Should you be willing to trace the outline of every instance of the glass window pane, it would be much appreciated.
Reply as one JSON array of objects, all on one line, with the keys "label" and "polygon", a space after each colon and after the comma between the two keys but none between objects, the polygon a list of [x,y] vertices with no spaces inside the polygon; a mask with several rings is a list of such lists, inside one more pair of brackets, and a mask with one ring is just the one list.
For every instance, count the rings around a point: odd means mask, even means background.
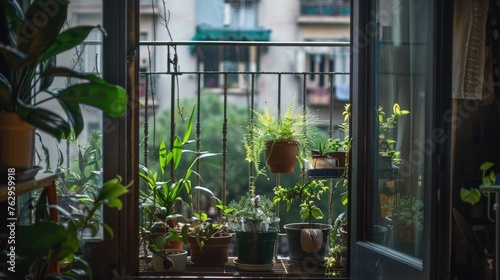
[{"label": "glass window pane", "polygon": [[374,81],[376,96],[376,107],[373,125],[378,128],[374,130],[373,141],[374,151],[377,155],[374,162],[375,186],[373,201],[373,229],[371,241],[386,246],[415,257],[421,257],[424,213],[424,204],[423,195],[426,188],[423,183],[429,174],[426,163],[429,153],[425,150],[431,147],[425,145],[428,116],[432,110],[426,99],[429,95],[428,86],[430,78],[427,66],[432,60],[428,38],[428,30],[425,17],[433,14],[425,12],[425,6],[420,1],[396,2],[397,5],[387,6],[387,1],[378,1],[381,16],[385,10],[391,16],[378,18],[379,28],[374,49]]}]

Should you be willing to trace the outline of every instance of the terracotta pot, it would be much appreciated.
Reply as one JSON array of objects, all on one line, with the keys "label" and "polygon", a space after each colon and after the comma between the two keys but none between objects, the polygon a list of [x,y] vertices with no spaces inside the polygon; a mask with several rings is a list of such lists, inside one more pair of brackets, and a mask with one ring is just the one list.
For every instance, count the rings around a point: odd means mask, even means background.
[{"label": "terracotta pot", "polygon": [[195,237],[189,235],[189,244],[191,251],[191,261],[196,265],[206,265],[210,266],[219,265],[224,265],[228,260],[228,252],[231,242],[233,235],[228,233],[227,233],[220,236],[216,236],[209,239],[205,240],[203,248],[200,248]]},{"label": "terracotta pot", "polygon": [[20,119],[16,113],[10,113],[0,112],[0,154],[2,155],[0,158],[0,170],[5,171],[9,168],[15,168],[16,172],[31,170],[33,167],[34,145],[35,141],[34,134],[36,128]]},{"label": "terracotta pot", "polygon": [[297,157],[299,154],[299,148],[298,141],[288,141],[278,142],[268,141],[266,143],[265,158],[271,172],[275,174],[294,173],[294,168],[297,163]]}]

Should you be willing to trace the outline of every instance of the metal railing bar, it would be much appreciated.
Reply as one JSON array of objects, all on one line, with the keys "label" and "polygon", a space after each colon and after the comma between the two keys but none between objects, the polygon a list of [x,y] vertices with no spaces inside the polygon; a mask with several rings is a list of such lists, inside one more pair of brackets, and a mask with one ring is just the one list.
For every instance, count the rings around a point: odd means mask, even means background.
[{"label": "metal railing bar", "polygon": [[292,41],[140,41],[138,45],[161,46],[187,46],[208,45],[212,45],[219,46],[223,45],[246,46],[280,46],[299,47],[308,46],[315,47],[313,46],[336,47],[350,47],[350,42],[332,41],[300,41],[296,42]]}]

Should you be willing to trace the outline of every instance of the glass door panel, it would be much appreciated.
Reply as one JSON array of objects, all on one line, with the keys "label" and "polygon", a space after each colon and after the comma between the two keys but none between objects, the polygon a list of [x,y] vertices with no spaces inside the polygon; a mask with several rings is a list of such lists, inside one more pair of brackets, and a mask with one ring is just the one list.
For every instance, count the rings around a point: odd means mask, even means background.
[{"label": "glass door panel", "polygon": [[[429,174],[426,165],[427,157],[424,144],[427,136],[428,112],[432,112],[432,104],[429,100],[432,78],[427,66],[433,61],[432,43],[428,40],[429,26],[432,21],[431,14],[422,1],[411,1],[391,2],[397,6],[388,6],[388,1],[378,1],[377,5],[380,12],[378,30],[373,47],[372,67],[375,102],[374,130],[372,141],[373,161],[373,180],[372,184],[375,188],[372,199],[372,218],[373,232],[371,241],[414,257],[421,257],[422,238],[423,234],[424,187],[422,183]],[[383,16],[386,12],[392,12],[390,19]]]},{"label": "glass door panel", "polygon": [[431,200],[434,195],[433,184],[436,172],[433,168],[437,143],[434,139],[435,93],[436,44],[435,29],[435,4],[428,1],[373,0],[367,3],[357,2],[354,16],[362,19],[352,27],[361,26],[369,41],[363,46],[361,41],[353,42],[353,47],[366,47],[360,55],[353,54],[353,117],[362,118],[353,125],[353,141],[358,141],[353,146],[352,186],[356,189],[353,198],[356,204],[352,208],[351,260],[352,277],[358,279],[399,279],[404,276],[410,279],[427,279],[430,275],[429,261],[431,238]]}]

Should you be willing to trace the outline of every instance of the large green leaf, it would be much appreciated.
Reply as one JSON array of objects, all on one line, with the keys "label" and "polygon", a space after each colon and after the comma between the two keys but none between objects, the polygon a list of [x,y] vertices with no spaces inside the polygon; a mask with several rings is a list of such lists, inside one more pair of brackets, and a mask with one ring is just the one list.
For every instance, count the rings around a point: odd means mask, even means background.
[{"label": "large green leaf", "polygon": [[42,252],[58,245],[64,240],[66,239],[66,230],[64,226],[51,221],[37,221],[39,222],[29,225],[20,225],[17,229],[16,242],[17,246],[16,247],[21,255],[25,253],[36,252]]},{"label": "large green leaf", "polygon": [[86,82],[88,83],[76,84],[64,89],[59,93],[58,98],[70,102],[86,104],[100,109],[112,117],[121,117],[125,112],[128,99],[126,91],[121,87],[109,84],[104,84],[92,82]]},{"label": "large green leaf", "polygon": [[28,54],[28,59],[33,62],[38,61],[40,55],[46,51],[48,47],[52,44],[59,34],[66,20],[69,1],[34,0],[28,8],[25,14],[25,17],[17,34],[17,48],[21,51]]},{"label": "large green leaf", "polygon": [[21,21],[23,17],[22,9],[19,5],[17,0],[0,0],[2,10],[3,10],[6,16],[6,30],[10,30],[8,35],[12,45],[16,45],[16,34],[18,30]]},{"label": "large green leaf", "polygon": [[49,47],[41,56],[38,61],[42,61],[49,58],[71,49],[79,45],[85,40],[92,30],[96,28],[100,30],[105,34],[104,29],[99,25],[97,26],[80,26],[74,27],[67,29],[59,34],[55,40]]},{"label": "large green leaf", "polygon": [[470,203],[472,205],[476,204],[481,198],[481,194],[480,190],[473,188],[474,189],[469,189],[462,187],[460,190],[460,197],[462,201]]},{"label": "large green leaf", "polygon": [[35,107],[26,105],[22,103],[18,102],[17,110],[19,115],[23,120],[55,137],[58,141],[64,136],[70,134],[71,128],[69,124],[60,116],[52,112],[45,109]]}]

